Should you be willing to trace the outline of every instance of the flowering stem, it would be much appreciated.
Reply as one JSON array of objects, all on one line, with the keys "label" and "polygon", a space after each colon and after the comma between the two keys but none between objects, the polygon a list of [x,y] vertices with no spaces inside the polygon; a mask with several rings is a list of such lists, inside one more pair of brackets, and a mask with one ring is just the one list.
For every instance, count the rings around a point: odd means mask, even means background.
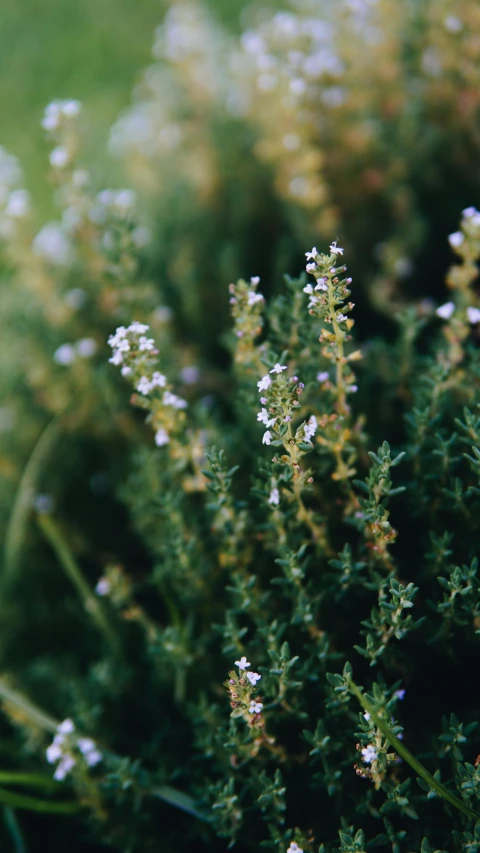
[{"label": "flowering stem", "polygon": [[329,277],[328,288],[328,302],[330,314],[335,336],[336,344],[336,375],[337,399],[337,407],[339,414],[346,415],[350,412],[346,402],[346,393],[343,375],[344,353],[344,337],[336,318],[336,312],[333,291]]},{"label": "flowering stem", "polygon": [[480,815],[452,793],[430,773],[394,734],[386,721],[377,712],[374,705],[369,701],[359,687],[349,677],[348,686],[366,712],[370,713],[370,717],[392,747],[430,787],[434,791],[453,806],[467,816],[475,820],[480,820]]}]

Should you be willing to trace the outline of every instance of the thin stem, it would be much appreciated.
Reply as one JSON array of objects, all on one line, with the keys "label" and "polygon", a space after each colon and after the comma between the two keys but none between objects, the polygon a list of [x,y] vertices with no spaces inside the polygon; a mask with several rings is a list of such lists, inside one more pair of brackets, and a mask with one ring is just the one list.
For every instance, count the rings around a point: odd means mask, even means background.
[{"label": "thin stem", "polygon": [[108,619],[101,603],[95,595],[74,558],[69,546],[56,524],[50,515],[44,513],[38,515],[38,523],[43,533],[55,552],[60,563],[65,572],[77,590],[86,611],[104,635],[115,654],[119,653],[119,640]]},{"label": "thin stem", "polygon": [[395,750],[430,787],[440,796],[461,812],[470,818],[476,820],[480,820],[480,815],[452,793],[430,773],[393,733],[384,719],[379,716],[374,706],[355,683],[349,678],[348,687],[358,700],[360,704],[370,715],[374,723],[382,732],[388,742]]}]

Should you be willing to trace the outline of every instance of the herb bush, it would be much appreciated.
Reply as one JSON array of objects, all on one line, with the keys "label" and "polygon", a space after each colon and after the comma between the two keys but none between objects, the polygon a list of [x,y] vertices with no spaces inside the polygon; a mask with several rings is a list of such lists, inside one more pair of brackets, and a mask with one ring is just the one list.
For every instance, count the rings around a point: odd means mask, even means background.
[{"label": "herb bush", "polygon": [[[38,227],[16,158],[0,150],[2,265],[1,523],[4,536],[0,634],[2,721],[0,795],[5,849],[48,850],[195,851],[264,849],[283,853],[480,849],[478,706],[475,669],[480,617],[477,539],[480,518],[479,299],[480,213],[464,199],[476,191],[478,11],[472,4],[442,2],[402,7],[380,0],[332,7],[299,2],[293,11],[262,15],[236,40],[195,5],[174,3],[155,39],[156,60],[136,92],[134,105],[112,129],[112,151],[123,156],[134,189],[103,189],[82,158],[81,106],[75,99],[50,103],[43,118],[60,220]],[[446,239],[455,215],[461,223]]]}]

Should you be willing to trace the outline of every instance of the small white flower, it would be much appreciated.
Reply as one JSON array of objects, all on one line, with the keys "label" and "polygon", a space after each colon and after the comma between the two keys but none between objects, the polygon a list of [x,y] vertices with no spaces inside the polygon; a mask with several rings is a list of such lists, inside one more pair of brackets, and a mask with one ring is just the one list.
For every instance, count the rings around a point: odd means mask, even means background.
[{"label": "small white flower", "polygon": [[337,320],[337,322],[342,322],[346,320],[347,320],[347,316],[341,313],[339,313],[336,318]]},{"label": "small white flower", "polygon": [[318,253],[316,247],[313,247],[311,251],[312,252],[306,252],[305,255],[308,261],[309,260],[315,260],[316,257]]},{"label": "small white flower", "polygon": [[249,306],[252,306],[260,302],[264,302],[264,298],[263,295],[259,293],[255,293],[254,291],[249,291],[248,294],[247,302]]},{"label": "small white flower", "polygon": [[447,320],[451,317],[455,310],[455,304],[450,301],[438,307],[435,312],[437,316],[443,319]]},{"label": "small white flower", "polygon": [[103,760],[103,755],[98,749],[94,749],[90,751],[85,755],[86,764],[90,767],[96,766],[97,764]]},{"label": "small white flower", "polygon": [[147,377],[142,376],[139,381],[137,385],[137,389],[142,395],[146,395],[150,392],[151,388],[151,384]]},{"label": "small white flower", "polygon": [[252,701],[251,701],[249,709],[250,714],[260,714],[263,708],[263,703]]},{"label": "small white flower", "polygon": [[394,692],[393,696],[401,701],[404,699],[406,692],[406,690],[404,689],[399,689]]},{"label": "small white flower", "polygon": [[278,488],[273,488],[271,491],[268,501],[269,504],[274,505],[278,505],[280,500],[280,496]]},{"label": "small white flower", "polygon": [[89,738],[79,738],[77,741],[77,745],[81,753],[84,755],[96,749],[96,746],[93,740]]},{"label": "small white flower", "polygon": [[272,444],[271,443],[271,437],[272,439],[271,433],[268,429],[264,434],[262,439],[262,443],[268,445]]},{"label": "small white flower", "polygon": [[10,192],[5,210],[5,214],[13,218],[21,218],[27,216],[30,210],[30,196],[27,190],[23,189],[17,189]]},{"label": "small white flower", "polygon": [[328,380],[329,380],[329,372],[327,371],[322,371],[317,374],[316,378],[318,382],[322,383]]},{"label": "small white flower", "polygon": [[260,281],[260,277],[258,276],[253,276],[255,277],[251,277],[250,281],[252,285],[258,285]]},{"label": "small white flower", "polygon": [[72,258],[72,247],[68,238],[58,223],[48,223],[40,230],[33,240],[32,247],[35,254],[43,257],[51,263],[59,265],[68,265]]},{"label": "small white flower", "polygon": [[272,382],[270,377],[267,373],[257,384],[258,389],[261,391],[266,390],[271,386]]},{"label": "small white flower", "polygon": [[56,363],[65,366],[72,364],[75,359],[76,355],[75,349],[72,344],[66,343],[57,348],[53,355],[53,358]]},{"label": "small white flower", "polygon": [[54,778],[58,781],[63,781],[68,774],[73,768],[75,765],[75,759],[71,756],[67,754],[60,761],[54,774]]},{"label": "small white flower", "polygon": [[355,384],[351,384],[353,385],[346,386],[346,391],[349,393],[356,393],[358,390],[358,386]]},{"label": "small white flower", "polygon": [[187,407],[187,402],[183,399],[169,391],[165,391],[163,398],[163,403],[166,405],[170,405],[175,408],[179,409],[183,409]]},{"label": "small white flower", "polygon": [[325,280],[326,279],[321,279],[319,280],[318,280],[316,285],[315,287],[315,291],[328,291],[328,286]]},{"label": "small white flower", "polygon": [[453,248],[456,248],[463,244],[465,238],[462,232],[458,231],[453,233],[449,235],[448,239],[450,244]]},{"label": "small white flower", "polygon": [[121,351],[119,350],[118,349],[108,361],[113,364],[113,365],[118,366],[123,363],[123,356]]},{"label": "small white flower", "polygon": [[316,264],[314,263],[308,263],[306,266],[306,271],[310,273],[314,273],[316,269]]},{"label": "small white flower", "polygon": [[158,387],[165,387],[167,381],[165,376],[156,370],[153,374],[152,379],[150,384],[151,388]]},{"label": "small white flower", "polygon": [[59,724],[57,728],[57,732],[61,734],[70,734],[74,732],[75,728],[73,721],[69,717]]},{"label": "small white flower", "polygon": [[307,440],[311,440],[315,434],[316,430],[317,430],[318,424],[317,420],[315,416],[311,416],[308,423],[305,425],[304,430],[305,437]]},{"label": "small white flower", "polygon": [[84,358],[88,358],[94,355],[97,349],[97,345],[96,341],[92,338],[84,338],[77,341],[76,346],[76,350],[79,355]]},{"label": "small white flower", "polygon": [[139,323],[138,321],[133,321],[126,331],[136,333],[142,335],[146,333],[149,329],[149,325]]},{"label": "small white flower", "polygon": [[329,248],[330,248],[330,253],[332,254],[339,255],[343,255],[344,251],[344,249],[339,247],[337,247],[337,241],[333,241]]},{"label": "small white flower", "polygon": [[362,749],[361,752],[363,759],[365,763],[369,764],[378,759],[378,753],[373,745],[369,744],[367,747]]},{"label": "small white flower", "polygon": [[283,366],[279,364],[281,363],[276,363],[272,369],[271,368],[270,373],[282,374],[281,373],[282,371],[287,370],[287,366]]},{"label": "small white flower", "polygon": [[370,721],[371,717],[370,713],[368,712],[367,711],[364,715],[363,714],[364,718],[367,722]]},{"label": "small white flower", "polygon": [[462,211],[462,215],[466,218],[469,218],[474,216],[477,212],[476,208],[472,206],[466,208]]},{"label": "small white flower", "polygon": [[81,105],[80,101],[73,99],[69,99],[61,102],[61,108],[63,115],[70,118],[77,117],[79,114],[81,109]]},{"label": "small white flower", "polygon": [[150,339],[144,336],[141,336],[138,342],[138,346],[140,351],[151,351],[154,347],[154,343],[153,339]]},{"label": "small white flower", "polygon": [[235,665],[241,670],[245,670],[252,665],[248,662],[246,657],[242,656],[239,661],[235,661]]},{"label": "small white flower", "polygon": [[299,845],[295,842],[291,842],[290,846],[287,849],[286,853],[303,853],[303,849],[299,847]]},{"label": "small white flower", "polygon": [[[124,365],[121,369],[121,375],[127,377],[125,376],[130,376],[132,373],[132,368],[127,365]],[[110,362],[113,359],[109,359]]]},{"label": "small white flower", "polygon": [[259,674],[254,672],[248,672],[246,673],[248,681],[253,685],[251,686],[255,686],[257,682],[263,677]]},{"label": "small white flower", "polygon": [[168,434],[164,428],[159,428],[155,435],[155,444],[160,447],[164,446],[169,443],[170,439]]},{"label": "small white flower", "polygon": [[61,758],[63,753],[59,744],[53,743],[46,749],[46,756],[48,763],[52,764],[57,762]]},{"label": "small white flower", "polygon": [[111,589],[111,585],[107,578],[104,577],[100,578],[95,587],[95,591],[97,595],[101,596],[105,596],[109,594]]},{"label": "small white flower", "polygon": [[62,169],[66,167],[69,161],[69,153],[67,149],[63,146],[58,146],[50,152],[49,159],[50,165],[55,168]]},{"label": "small white flower", "polygon": [[467,307],[467,315],[469,322],[473,325],[480,323],[480,310],[475,307]]},{"label": "small white flower", "polygon": [[262,408],[261,412],[257,413],[257,421],[261,422],[265,424],[269,417],[267,410],[264,408]]},{"label": "small white flower", "polygon": [[313,289],[312,284],[308,284],[303,288],[303,292],[307,293],[309,295],[313,295]]}]

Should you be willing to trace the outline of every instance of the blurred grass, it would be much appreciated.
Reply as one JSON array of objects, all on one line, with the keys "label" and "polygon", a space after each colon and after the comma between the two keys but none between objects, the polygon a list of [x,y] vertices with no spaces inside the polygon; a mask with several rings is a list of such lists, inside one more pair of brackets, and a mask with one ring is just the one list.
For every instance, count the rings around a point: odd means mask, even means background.
[{"label": "blurred grass", "polygon": [[[0,0],[0,110],[1,120],[0,143],[19,157],[25,172],[27,185],[45,212],[50,210],[49,192],[45,179],[47,150],[40,123],[45,104],[56,98],[73,97],[84,102],[86,120],[89,130],[89,149],[98,153],[100,169],[109,127],[120,110],[129,103],[132,89],[143,67],[149,62],[153,30],[161,21],[168,3],[156,0],[36,0]],[[243,5],[239,0],[210,0],[209,5],[225,23],[237,21]]]}]

